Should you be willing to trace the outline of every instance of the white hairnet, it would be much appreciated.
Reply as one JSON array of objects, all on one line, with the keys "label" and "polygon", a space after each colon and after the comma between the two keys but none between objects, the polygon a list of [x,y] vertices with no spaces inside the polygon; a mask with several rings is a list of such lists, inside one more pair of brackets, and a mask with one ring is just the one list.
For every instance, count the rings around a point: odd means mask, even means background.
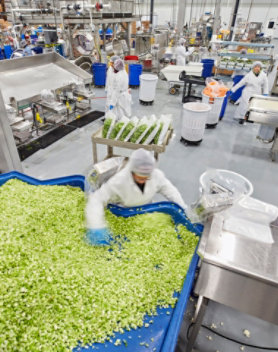
[{"label": "white hairnet", "polygon": [[149,176],[152,172],[154,170],[155,164],[155,160],[152,154],[144,149],[140,148],[132,153],[130,159],[130,163],[131,171],[132,171],[136,174],[144,176]]},{"label": "white hairnet", "polygon": [[262,62],[258,61],[257,61],[253,63],[252,68],[254,68],[256,66],[260,66],[262,69]]},{"label": "white hairnet", "polygon": [[184,38],[180,38],[178,42],[179,45],[184,45],[185,41],[186,42]]},{"label": "white hairnet", "polygon": [[113,55],[110,59],[110,61],[114,63],[116,60],[120,59],[120,57],[116,55]]},{"label": "white hairnet", "polygon": [[124,61],[122,59],[118,59],[114,62],[114,66],[115,70],[119,71],[124,70]]}]

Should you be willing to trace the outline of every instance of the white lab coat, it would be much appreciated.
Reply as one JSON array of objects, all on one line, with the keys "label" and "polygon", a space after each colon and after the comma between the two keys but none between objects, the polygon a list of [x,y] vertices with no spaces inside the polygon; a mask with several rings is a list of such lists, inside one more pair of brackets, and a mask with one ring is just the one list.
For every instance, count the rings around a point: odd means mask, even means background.
[{"label": "white lab coat", "polygon": [[113,111],[119,120],[123,115],[124,116],[130,117],[131,115],[131,95],[130,95],[128,90],[129,86],[129,78],[127,72],[124,70],[122,70],[115,74],[114,73],[113,83],[113,87],[111,97],[111,103],[114,107]]},{"label": "white lab coat", "polygon": [[176,48],[176,65],[178,66],[185,66],[186,64],[186,57],[192,54],[194,50],[194,48],[189,48],[187,52],[186,49],[183,45],[178,45]]},{"label": "white lab coat", "polygon": [[106,80],[106,82],[105,89],[107,97],[106,102],[106,111],[108,111],[110,105],[114,105],[111,102],[113,87],[113,80],[115,76],[114,70],[110,65],[107,71]]},{"label": "white lab coat", "polygon": [[251,70],[239,83],[232,87],[231,91],[234,92],[238,89],[245,85],[245,88],[243,89],[241,98],[239,100],[239,104],[235,112],[235,119],[244,119],[246,113],[248,109],[249,101],[252,95],[257,94],[259,95],[264,94],[268,94],[268,81],[267,76],[262,70],[257,77]]},{"label": "white lab coat", "polygon": [[89,195],[86,211],[87,224],[88,228],[93,229],[102,228],[106,227],[104,215],[104,208],[109,203],[119,204],[126,207],[140,206],[142,205],[151,203],[153,198],[156,193],[160,193],[168,200],[176,203],[186,210],[186,206],[179,192],[165,176],[162,171],[158,169],[154,169],[150,179],[146,181],[145,185],[144,192],[141,191],[134,181],[131,173],[130,164],[128,163],[125,168],[109,179],[106,183],[102,185],[100,189]]}]

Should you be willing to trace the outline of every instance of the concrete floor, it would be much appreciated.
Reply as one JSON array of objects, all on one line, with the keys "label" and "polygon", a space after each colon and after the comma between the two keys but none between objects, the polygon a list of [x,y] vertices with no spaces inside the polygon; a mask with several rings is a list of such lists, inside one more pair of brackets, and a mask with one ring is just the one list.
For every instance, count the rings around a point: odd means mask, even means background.
[{"label": "concrete floor", "polygon": [[[256,137],[259,126],[254,124],[240,125],[232,119],[236,107],[229,104],[224,118],[215,129],[206,130],[202,143],[198,146],[184,146],[180,141],[182,110],[181,96],[169,96],[167,82],[159,80],[156,95],[154,106],[143,106],[139,104],[138,97],[139,91],[135,89],[132,90],[133,103],[132,108],[133,114],[139,117],[172,113],[173,119],[174,135],[165,152],[160,156],[159,167],[179,190],[188,205],[198,198],[199,180],[200,175],[209,168],[216,168],[227,169],[240,173],[251,181],[254,187],[254,197],[278,206],[278,163],[271,161],[269,155],[270,145],[266,145],[257,140]],[[76,174],[86,175],[93,164],[92,159],[91,135],[103,124],[100,119],[80,129],[76,130],[47,148],[39,151],[27,159],[23,163],[25,173],[34,177],[42,179],[52,178]],[[253,338],[248,341],[256,345],[278,346],[277,338],[278,334],[277,328],[271,325],[212,302],[208,307],[204,322],[208,325],[215,323],[219,328],[219,324],[222,320],[225,325],[220,329],[224,335],[231,336],[238,340],[244,341],[241,330],[247,328],[251,333]],[[196,345],[197,350],[203,352],[229,352],[240,351],[240,345],[222,339],[203,329],[199,334]],[[177,352],[183,352],[186,345],[186,333],[189,320],[185,317],[178,345]],[[105,99],[94,99],[94,109],[104,111]],[[98,145],[99,160],[103,159],[106,153],[106,147]],[[104,97],[103,89],[95,89],[96,97]],[[129,155],[128,151],[115,149],[116,154]],[[275,70],[270,77],[270,90],[275,74]],[[244,351],[260,351],[245,347]],[[192,303],[187,315],[193,310]],[[212,340],[207,339],[211,334]],[[163,199],[157,196],[156,200]]]},{"label": "concrete floor", "polygon": [[[169,96],[167,82],[159,80],[154,106],[142,106],[139,102],[138,97],[139,91],[135,89],[132,90],[133,103],[132,108],[133,114],[139,117],[153,114],[158,115],[171,113],[173,118],[174,135],[165,152],[159,158],[159,166],[180,191],[186,203],[190,204],[198,198],[199,176],[209,168],[219,168],[231,170],[240,173],[251,181],[254,187],[254,197],[273,204],[278,205],[278,179],[277,174],[278,166],[277,162],[272,162],[269,156],[270,145],[266,145],[257,140],[256,137],[259,126],[254,124],[240,125],[232,118],[235,107],[229,103],[224,118],[215,129],[206,130],[202,143],[198,146],[184,146],[180,141],[180,137],[182,109],[181,96]],[[51,178],[75,174],[81,174],[85,175],[93,164],[92,156],[91,136],[103,123],[99,120],[76,130],[47,148],[39,151],[28,158],[23,162],[24,172],[29,175],[42,179]],[[105,99],[95,99],[94,104],[94,109],[104,111]],[[98,145],[99,160],[103,159],[106,153],[106,146]],[[103,89],[95,89],[96,96],[102,97],[105,95]],[[115,149],[117,154],[129,155],[128,151]]]}]

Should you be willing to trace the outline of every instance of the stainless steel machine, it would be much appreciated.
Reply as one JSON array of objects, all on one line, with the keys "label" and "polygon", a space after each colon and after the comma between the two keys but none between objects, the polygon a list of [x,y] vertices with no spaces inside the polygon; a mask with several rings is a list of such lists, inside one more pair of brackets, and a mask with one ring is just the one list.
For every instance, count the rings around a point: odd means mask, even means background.
[{"label": "stainless steel machine", "polygon": [[78,119],[92,111],[91,108],[91,101],[93,97],[93,93],[91,89],[92,76],[88,73],[68,61],[56,53],[51,53],[33,56],[20,58],[13,60],[4,60],[0,62],[0,73],[1,77],[0,84],[0,109],[1,113],[0,118],[1,123],[0,128],[0,145],[1,149],[0,172],[5,172],[14,169],[20,170],[19,160],[16,149],[25,144],[36,140],[40,137],[49,132],[55,130],[58,126],[65,125]]},{"label": "stainless steel machine", "polygon": [[202,323],[209,299],[274,324],[278,324],[278,307],[277,303],[278,285],[277,266],[278,244],[278,226],[276,221],[271,224],[270,229],[273,239],[272,244],[262,242],[248,238],[237,233],[228,232],[223,229],[224,218],[222,214],[217,214],[205,224],[204,231],[197,251],[201,259],[201,263],[199,275],[194,290],[199,296],[192,329],[189,336],[186,352],[191,352]]},{"label": "stainless steel machine", "polygon": [[267,96],[255,95],[250,99],[248,112],[247,115],[247,121],[255,122],[275,129],[274,137],[273,138],[273,143],[270,152],[272,161],[275,161],[276,153],[278,153],[278,99],[271,96]]}]

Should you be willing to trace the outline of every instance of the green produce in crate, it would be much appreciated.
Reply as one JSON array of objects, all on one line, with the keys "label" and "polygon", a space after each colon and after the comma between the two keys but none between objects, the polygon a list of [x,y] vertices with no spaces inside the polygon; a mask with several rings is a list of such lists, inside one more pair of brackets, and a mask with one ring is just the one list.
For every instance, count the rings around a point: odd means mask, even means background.
[{"label": "green produce in crate", "polygon": [[148,125],[147,124],[143,124],[139,126],[135,131],[132,136],[130,140],[130,142],[135,143],[148,127]]},{"label": "green produce in crate", "polygon": [[154,139],[153,143],[156,144],[158,144],[159,137],[163,127],[163,123],[160,123],[160,127],[154,138]]},{"label": "green produce in crate", "polygon": [[119,139],[120,141],[124,141],[125,139],[129,134],[135,126],[132,122],[129,122],[124,129],[124,130],[121,135]]},{"label": "green produce in crate", "polygon": [[112,121],[111,117],[110,119],[106,119],[103,126],[102,135],[103,138],[106,138],[108,132],[112,122]]},{"label": "green produce in crate", "polygon": [[117,122],[113,128],[110,134],[109,139],[115,139],[123,126],[124,126],[124,122]]},{"label": "green produce in crate", "polygon": [[141,141],[140,144],[143,144],[154,130],[156,128],[157,124],[156,123],[154,124],[150,127],[148,131]]},{"label": "green produce in crate", "polygon": [[0,324],[1,328],[0,351],[11,352],[44,352],[71,351],[79,342],[82,346],[95,342],[107,342],[115,333],[144,325],[143,320],[147,313],[156,315],[157,306],[165,307],[174,306],[177,299],[173,297],[173,292],[180,292],[193,254],[198,241],[197,237],[182,226],[178,226],[180,240],[176,236],[175,227],[170,216],[162,213],[145,214],[127,218],[117,217],[106,210],[106,219],[112,233],[117,240],[111,247],[96,247],[87,245],[83,239],[85,234],[84,219],[85,197],[80,189],[67,186],[32,186],[17,180],[10,180],[0,187]]}]

